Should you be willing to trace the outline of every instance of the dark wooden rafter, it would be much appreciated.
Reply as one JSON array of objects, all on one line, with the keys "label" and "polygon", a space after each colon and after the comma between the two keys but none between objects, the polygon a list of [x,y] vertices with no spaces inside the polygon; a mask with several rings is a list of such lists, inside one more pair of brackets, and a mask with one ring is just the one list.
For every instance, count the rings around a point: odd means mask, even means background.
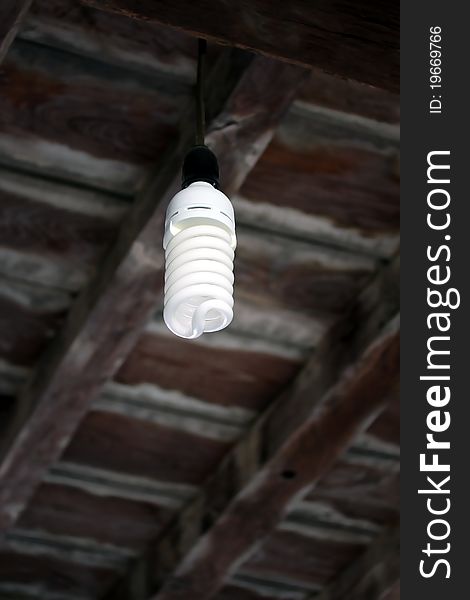
[{"label": "dark wooden rafter", "polygon": [[399,89],[399,4],[390,0],[381,0],[373,3],[364,1],[331,2],[327,0],[313,3],[297,0],[281,3],[274,3],[263,0],[246,0],[235,3],[212,0],[195,3],[188,0],[168,0],[157,2],[146,0],[137,3],[130,0],[80,0],[87,5],[119,13],[131,18],[161,23],[216,42],[256,51],[279,59],[309,67],[315,66],[327,72],[394,91]]},{"label": "dark wooden rafter", "polygon": [[0,7],[0,64],[5,56],[18,31],[20,24],[30,7],[32,0],[2,0]]},{"label": "dark wooden rafter", "polygon": [[324,600],[387,600],[395,597],[400,570],[399,560],[400,548],[400,534],[399,527],[397,526],[388,530],[370,545],[368,549],[341,573],[330,586],[319,595],[317,594],[307,600]]},{"label": "dark wooden rafter", "polygon": [[[0,531],[4,531],[13,525],[49,466],[59,457],[91,403],[107,380],[112,377],[134,345],[142,329],[162,300],[164,255],[161,244],[166,203],[178,189],[182,156],[193,143],[193,108],[179,140],[158,167],[157,174],[150,177],[125,220],[114,246],[106,257],[95,278],[73,306],[63,329],[52,344],[19,398],[17,410],[0,451]],[[289,65],[283,65],[263,57],[250,57],[235,50],[226,50],[207,77],[207,110],[211,129],[206,139],[221,159],[223,189],[229,193],[236,190],[266,146],[278,121],[293,99],[298,85],[304,80],[305,70]],[[221,156],[225,149],[235,145],[236,139],[237,155]],[[240,161],[238,153],[250,157],[250,161]]]},{"label": "dark wooden rafter", "polygon": [[394,261],[375,278],[358,297],[343,319],[334,326],[291,386],[280,395],[224,460],[198,497],[182,511],[172,526],[131,569],[124,579],[107,597],[119,600],[124,598],[170,600],[189,598],[203,600],[213,597],[222,586],[227,575],[249,551],[253,544],[268,535],[281,519],[289,502],[302,490],[307,488],[320,478],[348,446],[356,434],[363,429],[381,412],[391,395],[396,393],[399,364],[399,327],[396,313],[398,304],[397,293],[398,261]]},{"label": "dark wooden rafter", "polygon": [[320,478],[347,447],[357,433],[364,429],[383,407],[390,386],[396,385],[390,380],[398,376],[398,353],[399,337],[394,323],[365,353],[351,369],[341,377],[341,381],[322,397],[310,416],[289,438],[230,504],[207,533],[203,534],[196,544],[187,554],[159,591],[151,596],[154,600],[178,600],[190,597],[196,600],[206,600],[213,597],[222,587],[227,576],[257,543],[273,531],[282,518],[290,502],[303,490]]}]

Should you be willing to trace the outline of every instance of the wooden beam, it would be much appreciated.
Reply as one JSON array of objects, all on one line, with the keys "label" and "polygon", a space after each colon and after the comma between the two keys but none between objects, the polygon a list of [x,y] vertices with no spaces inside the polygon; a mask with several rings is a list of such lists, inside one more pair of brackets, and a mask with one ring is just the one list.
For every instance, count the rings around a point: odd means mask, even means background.
[{"label": "wooden beam", "polygon": [[373,542],[365,552],[339,575],[332,584],[319,595],[312,596],[310,600],[357,600],[386,600],[399,597],[397,581],[399,580],[400,566],[399,562],[400,550],[400,534],[399,527],[394,527],[386,532]]},{"label": "wooden beam", "polygon": [[[164,255],[161,245],[166,205],[173,194],[178,190],[182,156],[193,143],[193,107],[179,141],[147,183],[124,222],[115,244],[98,270],[97,275],[72,308],[64,328],[52,344],[18,400],[18,409],[0,453],[0,532],[14,524],[44,474],[65,448],[92,401],[107,380],[112,377],[136,342],[139,334],[162,300]],[[252,58],[232,49],[221,56],[207,79],[207,105],[212,128],[206,140],[221,157],[223,189],[231,193],[239,186],[267,144],[279,119],[289,105],[305,75],[304,70],[262,57]],[[237,150],[226,157],[221,155],[225,149],[237,146]]]},{"label": "wooden beam", "polygon": [[326,472],[361,430],[380,412],[389,395],[395,391],[399,370],[398,318],[385,325],[396,312],[398,304],[397,263],[394,262],[376,277],[359,296],[345,316],[331,330],[294,382],[267,410],[229,454],[198,496],[179,515],[172,526],[133,567],[124,579],[108,596],[109,600],[145,600],[150,597],[160,600],[205,600],[217,592],[223,584],[227,574],[241,559],[254,543],[269,534],[281,518],[290,500]]},{"label": "wooden beam", "polygon": [[18,31],[20,25],[30,7],[32,0],[2,0],[0,7],[0,63],[2,62]]},{"label": "wooden beam", "polygon": [[152,0],[80,0],[85,4],[98,8],[119,13],[128,17],[167,25],[213,41],[259,52],[282,60],[309,67],[315,66],[327,72],[394,91],[399,90],[399,3],[392,0],[380,0],[376,2],[361,0],[306,2],[302,0],[271,3],[264,0],[242,0],[235,2],[222,2],[215,0],[194,3],[189,0],[167,0],[156,2]]},{"label": "wooden beam", "polygon": [[299,493],[321,477],[350,443],[356,434],[364,428],[383,406],[385,397],[393,378],[398,376],[399,348],[399,336],[394,326],[371,346],[348,373],[344,373],[339,383],[323,396],[309,418],[292,435],[266,465],[228,507],[207,534],[203,535],[178,566],[173,575],[152,598],[156,600],[182,600],[189,597],[195,600],[208,600],[222,587],[227,575],[256,543],[266,537],[276,526],[281,519],[290,501]]}]

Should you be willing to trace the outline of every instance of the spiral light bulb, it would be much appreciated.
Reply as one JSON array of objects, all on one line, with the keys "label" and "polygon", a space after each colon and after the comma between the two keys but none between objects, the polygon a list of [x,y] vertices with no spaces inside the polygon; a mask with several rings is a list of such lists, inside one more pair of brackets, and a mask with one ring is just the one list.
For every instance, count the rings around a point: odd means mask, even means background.
[{"label": "spiral light bulb", "polygon": [[236,244],[234,212],[230,201],[218,188],[218,168],[216,158],[206,146],[196,146],[187,154],[183,168],[183,189],[174,196],[167,209],[163,245],[165,252],[164,320],[169,329],[178,336],[190,339],[197,338],[205,332],[214,332],[225,328],[233,319],[233,263]]}]

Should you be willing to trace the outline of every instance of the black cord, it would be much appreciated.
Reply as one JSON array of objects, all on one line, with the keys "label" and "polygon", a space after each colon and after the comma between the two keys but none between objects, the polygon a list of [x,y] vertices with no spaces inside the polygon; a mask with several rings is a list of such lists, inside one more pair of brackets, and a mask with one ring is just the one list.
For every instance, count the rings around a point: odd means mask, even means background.
[{"label": "black cord", "polygon": [[196,94],[196,145],[204,145],[205,135],[205,114],[204,91],[205,58],[207,47],[207,43],[205,39],[198,39],[198,60],[197,71]]}]

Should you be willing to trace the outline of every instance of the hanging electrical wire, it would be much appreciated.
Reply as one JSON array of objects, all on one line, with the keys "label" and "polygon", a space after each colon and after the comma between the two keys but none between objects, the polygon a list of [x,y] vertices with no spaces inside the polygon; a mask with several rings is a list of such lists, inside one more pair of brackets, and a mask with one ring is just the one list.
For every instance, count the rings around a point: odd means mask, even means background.
[{"label": "hanging electrical wire", "polygon": [[197,70],[196,93],[196,145],[204,145],[205,137],[205,100],[204,96],[205,58],[207,50],[207,43],[205,39],[198,39],[198,59]]}]

